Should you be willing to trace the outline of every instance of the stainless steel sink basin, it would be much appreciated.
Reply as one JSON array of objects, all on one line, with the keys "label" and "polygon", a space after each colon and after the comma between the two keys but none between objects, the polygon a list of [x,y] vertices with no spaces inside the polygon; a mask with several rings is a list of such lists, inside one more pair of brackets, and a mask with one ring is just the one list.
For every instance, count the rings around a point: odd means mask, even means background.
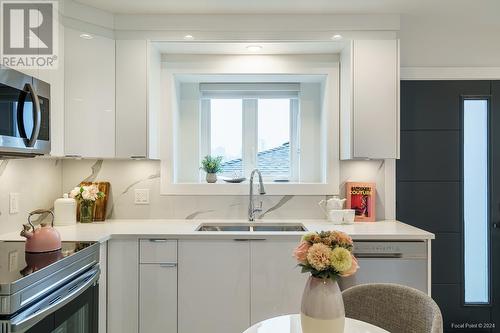
[{"label": "stainless steel sink basin", "polygon": [[198,231],[219,232],[246,232],[251,231],[251,226],[249,225],[234,225],[218,224],[220,225],[212,224],[202,224],[195,230]]},{"label": "stainless steel sink basin", "polygon": [[302,232],[307,230],[302,224],[292,223],[244,223],[226,224],[206,223],[202,223],[195,231],[210,232]]},{"label": "stainless steel sink basin", "polygon": [[254,225],[253,227],[253,231],[258,232],[301,232],[306,231],[305,227],[303,225],[299,224],[296,224],[292,225]]}]

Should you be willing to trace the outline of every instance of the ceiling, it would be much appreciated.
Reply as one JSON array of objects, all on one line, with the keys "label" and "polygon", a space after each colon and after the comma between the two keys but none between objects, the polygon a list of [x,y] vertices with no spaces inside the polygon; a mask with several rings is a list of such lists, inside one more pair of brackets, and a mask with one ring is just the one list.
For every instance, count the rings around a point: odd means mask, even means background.
[{"label": "ceiling", "polygon": [[497,18],[500,11],[500,1],[496,0],[379,0],[187,0],[183,1],[173,0],[74,0],[77,2],[114,13],[129,14],[365,14],[388,13],[399,14],[466,14],[481,13],[495,15]]}]

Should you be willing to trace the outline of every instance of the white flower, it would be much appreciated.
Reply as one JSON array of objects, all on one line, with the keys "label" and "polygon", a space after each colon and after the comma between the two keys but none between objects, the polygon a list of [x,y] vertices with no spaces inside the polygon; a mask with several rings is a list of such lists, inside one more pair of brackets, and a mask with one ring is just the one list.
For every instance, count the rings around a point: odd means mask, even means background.
[{"label": "white flower", "polygon": [[92,200],[92,198],[91,194],[88,189],[85,189],[85,187],[82,193],[82,196],[83,200]]},{"label": "white flower", "polygon": [[80,193],[80,187],[76,187],[70,191],[70,197],[72,198],[76,198]]}]

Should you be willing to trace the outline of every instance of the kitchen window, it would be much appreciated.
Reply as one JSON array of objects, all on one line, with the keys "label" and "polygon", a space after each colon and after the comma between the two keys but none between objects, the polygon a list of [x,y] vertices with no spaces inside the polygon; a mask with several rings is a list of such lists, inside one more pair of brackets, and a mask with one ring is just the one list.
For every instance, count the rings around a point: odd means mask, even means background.
[{"label": "kitchen window", "polygon": [[[233,84],[200,84],[201,98],[201,127],[201,158],[207,155],[222,156],[222,177],[236,178],[248,176],[253,169],[258,168],[267,181],[294,182],[298,181],[300,156],[299,141],[299,84]],[[252,88],[260,90],[247,90]]]},{"label": "kitchen window", "polygon": [[[238,56],[226,57],[229,62],[220,62],[220,56],[195,56],[191,58],[166,57],[162,77],[162,103],[166,106],[160,118],[161,195],[248,195],[249,189],[248,184],[251,171],[257,167],[263,173],[267,195],[319,195],[337,193],[339,186],[339,77],[337,57],[327,57],[305,56],[297,57],[272,55],[257,59]],[[200,169],[202,159],[207,155],[223,157],[222,170],[215,185],[207,183],[205,172]],[[247,178],[241,183],[237,184],[225,182],[236,177]]]}]

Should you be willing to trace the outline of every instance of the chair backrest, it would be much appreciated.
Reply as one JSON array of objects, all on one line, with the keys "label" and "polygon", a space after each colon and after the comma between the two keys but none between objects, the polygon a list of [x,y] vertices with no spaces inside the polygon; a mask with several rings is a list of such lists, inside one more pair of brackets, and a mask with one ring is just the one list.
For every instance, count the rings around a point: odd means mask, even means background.
[{"label": "chair backrest", "polygon": [[443,333],[443,325],[441,312],[438,306],[431,297],[421,291],[405,286],[394,284],[365,284],[352,287],[342,292],[346,317],[361,320],[375,325],[393,333]]}]

